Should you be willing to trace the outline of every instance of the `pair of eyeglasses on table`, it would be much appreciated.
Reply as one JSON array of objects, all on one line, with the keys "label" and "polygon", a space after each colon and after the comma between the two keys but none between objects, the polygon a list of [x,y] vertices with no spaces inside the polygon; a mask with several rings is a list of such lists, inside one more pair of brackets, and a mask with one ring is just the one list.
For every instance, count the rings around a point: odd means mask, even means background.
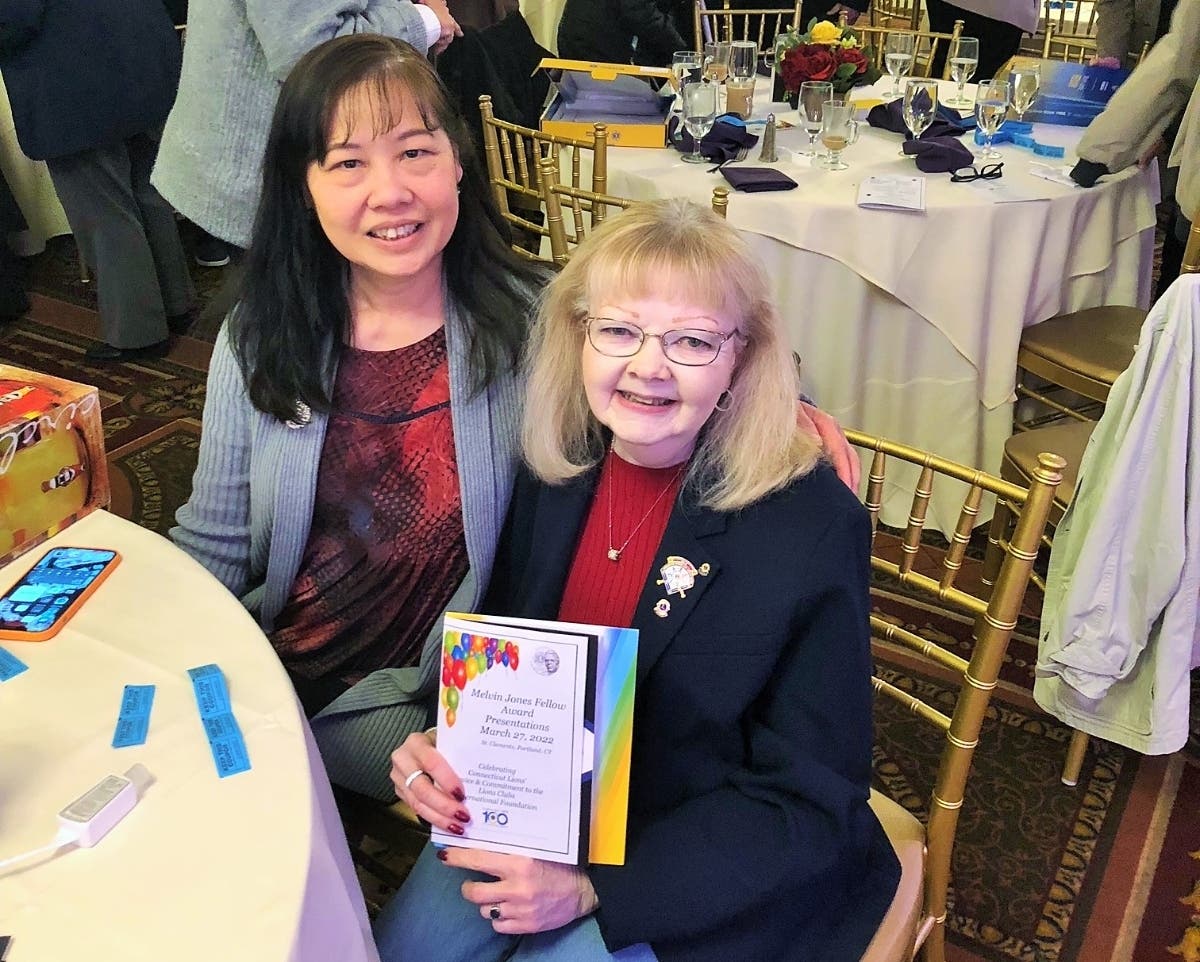
[{"label": "pair of eyeglasses on table", "polygon": [[970,182],[981,179],[990,180],[1002,177],[1004,163],[1001,161],[978,168],[974,165],[956,170],[951,173],[951,182]]}]

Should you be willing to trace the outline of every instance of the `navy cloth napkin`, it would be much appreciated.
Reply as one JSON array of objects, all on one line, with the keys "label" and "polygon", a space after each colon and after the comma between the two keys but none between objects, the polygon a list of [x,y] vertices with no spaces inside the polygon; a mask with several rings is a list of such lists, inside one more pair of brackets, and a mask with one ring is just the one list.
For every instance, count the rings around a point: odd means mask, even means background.
[{"label": "navy cloth napkin", "polygon": [[[975,126],[973,117],[964,118],[956,111],[939,103],[934,120],[922,134],[922,139],[945,136],[960,136]],[[909,130],[903,119],[903,98],[877,105],[868,112],[867,121],[870,126],[909,136]]]},{"label": "navy cloth napkin", "polygon": [[789,190],[798,186],[794,180],[779,170],[766,168],[721,166],[721,173],[734,189],[741,192],[759,192]]},{"label": "navy cloth napkin", "polygon": [[975,159],[971,151],[953,136],[938,136],[933,138],[923,137],[919,140],[907,139],[903,145],[903,150],[906,154],[915,155],[918,168],[924,172],[952,172],[972,165]]},{"label": "navy cloth napkin", "polygon": [[[735,158],[741,149],[754,146],[758,141],[758,136],[749,132],[742,120],[735,115],[724,114],[717,117],[713,127],[700,141],[700,153],[706,158],[716,163],[723,163]],[[668,137],[671,144],[680,152],[689,154],[693,152],[694,140],[678,115],[672,115],[668,125]]]}]

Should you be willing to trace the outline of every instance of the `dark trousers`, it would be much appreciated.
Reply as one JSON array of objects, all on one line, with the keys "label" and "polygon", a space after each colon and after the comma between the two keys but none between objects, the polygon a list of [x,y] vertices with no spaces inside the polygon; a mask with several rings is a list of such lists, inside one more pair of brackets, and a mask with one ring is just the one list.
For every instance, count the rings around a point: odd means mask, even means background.
[{"label": "dark trousers", "polygon": [[149,183],[157,148],[157,138],[143,132],[124,141],[47,161],[47,166],[84,261],[95,270],[102,338],[111,345],[126,349],[143,347],[168,338],[167,317],[183,314],[193,307],[194,291],[172,208]]},{"label": "dark trousers", "polygon": [[23,218],[6,180],[0,174],[0,320],[16,317],[28,311],[29,303],[25,290],[25,266],[9,246],[8,239],[10,235],[26,227]]},{"label": "dark trousers", "polygon": [[1179,275],[1181,268],[1191,223],[1184,216],[1179,207],[1175,205],[1173,220],[1165,234],[1160,267],[1160,273],[1154,299],[1160,297]]},{"label": "dark trousers", "polygon": [[[973,78],[975,82],[992,79],[1000,68],[1018,51],[1023,33],[1020,27],[990,18],[952,5],[944,0],[925,0],[931,30],[947,34],[952,32],[955,20],[962,20],[965,24],[961,35],[978,38],[979,42],[979,60],[976,72]],[[939,45],[930,76],[942,77],[948,52],[946,43]]]}]

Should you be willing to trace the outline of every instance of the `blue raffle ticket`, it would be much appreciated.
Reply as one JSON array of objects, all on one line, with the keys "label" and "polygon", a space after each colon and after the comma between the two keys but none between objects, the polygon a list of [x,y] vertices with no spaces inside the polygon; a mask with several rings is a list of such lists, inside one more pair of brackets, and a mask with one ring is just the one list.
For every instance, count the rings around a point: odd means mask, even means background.
[{"label": "blue raffle ticket", "polygon": [[0,648],[0,682],[6,681],[22,673],[27,670],[28,666],[23,662],[4,648]]},{"label": "blue raffle ticket", "polygon": [[155,685],[125,685],[122,697],[119,714],[112,741],[112,748],[118,748],[142,745],[146,741],[155,691]]},{"label": "blue raffle ticket", "polygon": [[231,775],[250,770],[251,766],[242,734],[233,715],[226,682],[220,668],[214,664],[188,669],[205,733],[209,743],[219,777],[223,778]]}]

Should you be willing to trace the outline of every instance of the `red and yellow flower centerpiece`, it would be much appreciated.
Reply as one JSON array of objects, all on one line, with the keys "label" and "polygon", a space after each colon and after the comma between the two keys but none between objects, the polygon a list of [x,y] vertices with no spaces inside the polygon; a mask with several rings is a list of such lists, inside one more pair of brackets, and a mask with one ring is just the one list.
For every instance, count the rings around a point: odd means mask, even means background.
[{"label": "red and yellow flower centerpiece", "polygon": [[814,18],[804,34],[788,31],[779,36],[776,46],[776,100],[785,99],[795,107],[801,83],[808,81],[827,81],[833,84],[834,93],[841,94],[856,86],[873,84],[880,76],[873,47],[862,45],[857,34],[849,27],[843,28],[829,21],[820,21]]}]

